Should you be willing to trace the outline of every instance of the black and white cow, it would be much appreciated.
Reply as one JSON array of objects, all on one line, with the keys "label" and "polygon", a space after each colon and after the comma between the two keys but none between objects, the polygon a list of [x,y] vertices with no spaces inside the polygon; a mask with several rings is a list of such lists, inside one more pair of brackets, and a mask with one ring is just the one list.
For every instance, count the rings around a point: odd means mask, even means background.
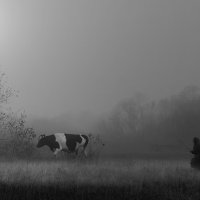
[{"label": "black and white cow", "polygon": [[89,138],[87,135],[77,134],[58,133],[54,133],[56,134],[48,135],[49,136],[44,135],[40,135],[39,138],[37,146],[39,148],[45,146],[45,145],[49,147],[52,152],[54,152],[55,157],[56,156],[58,152],[62,151],[72,153],[76,153],[76,156],[81,148],[85,156],[87,156],[86,148],[88,144],[89,140]]}]

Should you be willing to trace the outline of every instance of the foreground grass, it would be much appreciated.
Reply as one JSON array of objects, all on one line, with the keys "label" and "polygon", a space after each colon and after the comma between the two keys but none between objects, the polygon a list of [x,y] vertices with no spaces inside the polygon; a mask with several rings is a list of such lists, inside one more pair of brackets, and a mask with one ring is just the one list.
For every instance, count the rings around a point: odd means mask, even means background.
[{"label": "foreground grass", "polygon": [[87,161],[83,162],[79,161],[70,162],[64,161],[11,161],[13,162],[5,161],[0,163],[0,189],[1,199],[65,199],[150,199],[200,199],[200,172],[190,168],[189,162],[183,161],[123,161],[107,161],[91,162]]}]

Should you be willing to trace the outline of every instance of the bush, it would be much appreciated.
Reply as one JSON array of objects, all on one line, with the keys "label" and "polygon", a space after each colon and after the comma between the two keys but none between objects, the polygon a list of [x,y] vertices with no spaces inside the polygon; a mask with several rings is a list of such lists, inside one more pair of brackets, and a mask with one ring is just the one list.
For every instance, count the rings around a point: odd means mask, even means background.
[{"label": "bush", "polygon": [[14,116],[12,114],[8,120],[6,130],[7,128],[7,132],[9,135],[9,142],[7,142],[7,148],[6,148],[9,155],[9,156],[24,157],[28,157],[32,155],[34,151],[34,149],[33,140],[36,136],[35,132],[33,128],[29,128],[25,127],[25,123],[26,115],[22,113],[20,117]]}]

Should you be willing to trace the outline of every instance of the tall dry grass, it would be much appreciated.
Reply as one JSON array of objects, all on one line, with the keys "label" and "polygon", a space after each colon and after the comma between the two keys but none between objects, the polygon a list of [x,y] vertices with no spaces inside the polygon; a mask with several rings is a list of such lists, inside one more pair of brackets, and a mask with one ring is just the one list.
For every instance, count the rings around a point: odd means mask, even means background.
[{"label": "tall dry grass", "polygon": [[70,184],[101,184],[105,185],[114,184],[118,185],[125,184],[140,184],[144,182],[161,181],[161,182],[178,181],[187,181],[200,182],[200,173],[197,171],[192,169],[187,161],[144,161],[140,160],[132,161],[126,161],[122,160],[114,161],[101,161],[97,162],[89,161],[84,162],[80,161],[58,161],[6,161],[0,162],[0,181],[5,183],[38,184],[63,184],[61,183]]},{"label": "tall dry grass", "polygon": [[66,199],[66,194],[69,199],[103,199],[176,199],[200,199],[200,172],[191,168],[188,161],[156,161],[134,160],[130,161],[126,160],[100,161],[96,162],[92,161],[82,161],[78,160],[69,162],[56,160],[48,161],[19,161],[6,161],[0,162],[0,195],[3,191],[7,191],[3,199],[17,199],[16,197],[19,193],[19,198],[32,200],[33,199],[58,199]]}]

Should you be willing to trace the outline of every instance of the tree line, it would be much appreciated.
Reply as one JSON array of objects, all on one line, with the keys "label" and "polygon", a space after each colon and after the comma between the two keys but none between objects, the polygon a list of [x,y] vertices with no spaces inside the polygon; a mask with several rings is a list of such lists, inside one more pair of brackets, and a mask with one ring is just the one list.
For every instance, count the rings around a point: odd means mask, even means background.
[{"label": "tree line", "polygon": [[[146,145],[153,144],[157,145],[157,147],[167,145],[172,149],[174,145],[178,145],[178,141],[185,141],[187,146],[194,136],[198,136],[200,132],[200,88],[196,86],[187,86],[177,94],[156,101],[148,100],[144,94],[140,93],[137,94],[131,98],[122,100],[105,116],[98,120],[95,127],[96,132],[101,134],[96,136],[103,138],[104,142],[113,149],[107,149],[107,151],[111,151],[115,149],[122,151],[127,148],[130,153],[134,153],[136,147],[145,151],[147,151]],[[5,80],[5,74],[1,72],[0,77],[0,125],[1,129],[0,138],[0,155],[6,156],[23,157],[30,157],[35,154],[36,148],[33,140],[37,137],[34,129],[26,126],[26,121],[27,117],[25,113],[16,114],[6,106],[13,97],[18,95],[17,91],[14,90],[8,86]],[[92,148],[93,154],[95,154]]]},{"label": "tree line", "polygon": [[164,149],[169,152],[174,153],[182,151],[186,151],[190,148],[193,136],[200,136],[200,88],[196,86],[186,86],[183,90],[176,94],[169,97],[158,100],[148,100],[144,94],[139,93],[131,98],[123,100],[115,106],[111,112],[98,123],[97,130],[103,134],[112,147],[109,151],[113,151],[118,148],[118,153],[124,150],[129,153],[142,152],[152,151],[156,149],[161,152]]}]

